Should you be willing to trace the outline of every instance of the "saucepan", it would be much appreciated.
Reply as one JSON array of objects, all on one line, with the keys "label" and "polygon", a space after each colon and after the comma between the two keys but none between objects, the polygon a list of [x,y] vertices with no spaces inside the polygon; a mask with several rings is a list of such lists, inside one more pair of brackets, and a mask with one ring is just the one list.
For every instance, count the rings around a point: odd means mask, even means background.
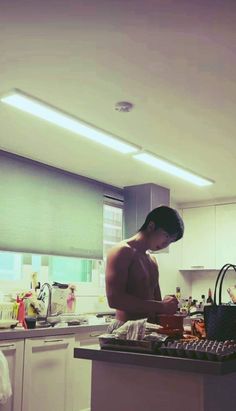
[{"label": "saucepan", "polygon": [[183,322],[184,316],[182,315],[175,314],[173,315],[161,314],[159,315],[158,316],[158,324],[165,328],[176,329],[183,330]]}]

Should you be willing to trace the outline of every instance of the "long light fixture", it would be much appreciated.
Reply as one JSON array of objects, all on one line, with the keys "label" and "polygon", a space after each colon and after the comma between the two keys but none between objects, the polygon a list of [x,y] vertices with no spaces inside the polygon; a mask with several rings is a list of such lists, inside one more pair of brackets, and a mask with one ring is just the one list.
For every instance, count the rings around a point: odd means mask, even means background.
[{"label": "long light fixture", "polygon": [[136,154],[132,155],[136,159],[156,168],[166,172],[182,179],[199,186],[206,186],[210,185],[214,183],[214,181],[201,177],[195,174],[180,167],[169,162],[154,155],[144,152]]},{"label": "long light fixture", "polygon": [[53,107],[48,104],[41,101],[34,97],[28,95],[17,89],[15,89],[8,94],[0,98],[0,100],[4,103],[24,111],[49,122],[57,125],[74,133],[87,138],[93,141],[109,147],[110,148],[125,154],[133,153],[139,151],[139,147],[135,146],[115,137],[104,131],[98,129],[74,117],[69,115],[58,109]]}]

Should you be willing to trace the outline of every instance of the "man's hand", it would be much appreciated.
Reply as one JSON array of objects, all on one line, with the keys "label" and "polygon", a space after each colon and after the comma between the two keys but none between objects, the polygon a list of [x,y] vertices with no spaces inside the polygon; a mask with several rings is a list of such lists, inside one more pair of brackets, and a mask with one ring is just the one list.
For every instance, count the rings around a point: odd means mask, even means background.
[{"label": "man's hand", "polygon": [[178,301],[175,296],[171,296],[167,295],[168,296],[165,296],[162,302],[163,308],[163,314],[175,314],[177,310],[178,306]]}]

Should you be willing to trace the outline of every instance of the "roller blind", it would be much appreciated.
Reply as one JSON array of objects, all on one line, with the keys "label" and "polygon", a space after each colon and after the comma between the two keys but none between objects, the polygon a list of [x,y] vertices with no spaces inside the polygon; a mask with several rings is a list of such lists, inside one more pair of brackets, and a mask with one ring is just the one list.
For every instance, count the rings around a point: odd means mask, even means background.
[{"label": "roller blind", "polygon": [[102,258],[103,248],[103,188],[94,181],[51,167],[0,151],[0,250],[4,250],[87,258]]}]

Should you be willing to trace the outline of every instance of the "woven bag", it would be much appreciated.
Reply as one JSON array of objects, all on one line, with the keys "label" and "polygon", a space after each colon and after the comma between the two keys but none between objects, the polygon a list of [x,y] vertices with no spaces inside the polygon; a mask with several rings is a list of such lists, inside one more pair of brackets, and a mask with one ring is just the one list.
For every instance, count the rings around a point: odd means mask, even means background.
[{"label": "woven bag", "polygon": [[[223,266],[218,274],[215,286],[214,295],[214,304],[210,306],[204,306],[204,318],[206,330],[206,337],[211,340],[223,341],[228,340],[236,340],[236,305],[230,305],[222,304],[222,291],[223,281],[226,273],[228,269],[232,268],[236,271],[236,265],[227,263]],[[217,287],[219,283],[219,292],[218,305],[217,302]]]}]

